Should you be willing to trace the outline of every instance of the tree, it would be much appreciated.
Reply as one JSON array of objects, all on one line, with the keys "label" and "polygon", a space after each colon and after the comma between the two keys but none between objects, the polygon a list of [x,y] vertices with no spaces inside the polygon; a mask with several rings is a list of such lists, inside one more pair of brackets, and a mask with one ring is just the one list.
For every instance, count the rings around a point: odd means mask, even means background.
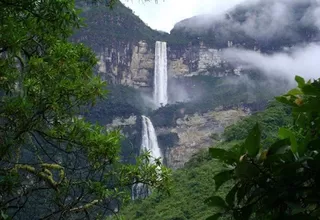
[{"label": "tree", "polygon": [[148,155],[138,158],[136,165],[122,164],[119,155],[121,134],[117,131],[109,131],[106,127],[90,124],[80,117],[80,110],[86,106],[95,104],[96,100],[105,97],[104,82],[94,75],[92,70],[97,61],[92,51],[81,44],[71,43],[67,40],[75,29],[81,27],[82,23],[74,1],[66,0],[53,1],[49,0],[0,0],[0,103],[0,213],[2,219],[47,219],[98,218],[116,210],[118,206],[127,196],[125,192],[133,183],[133,179],[158,188],[164,188],[168,181],[168,170],[158,163],[151,165],[144,163]]},{"label": "tree", "polygon": [[228,167],[223,171],[217,174],[214,178],[217,190],[228,181],[233,181],[233,186],[229,191],[224,199],[217,196],[213,196],[207,199],[207,204],[221,208],[222,211],[208,218],[211,219],[217,219],[222,216],[227,215],[231,215],[235,219],[320,219],[320,196],[319,192],[320,186],[320,152],[319,148],[320,144],[320,79],[306,82],[303,78],[296,76],[298,87],[290,91],[286,94],[277,98],[277,100],[291,107],[294,123],[291,128],[279,128],[279,137],[268,147],[262,149],[260,139],[261,133],[260,126],[256,124],[242,145],[238,145],[230,150],[211,148],[210,153],[212,157],[221,161]]}]

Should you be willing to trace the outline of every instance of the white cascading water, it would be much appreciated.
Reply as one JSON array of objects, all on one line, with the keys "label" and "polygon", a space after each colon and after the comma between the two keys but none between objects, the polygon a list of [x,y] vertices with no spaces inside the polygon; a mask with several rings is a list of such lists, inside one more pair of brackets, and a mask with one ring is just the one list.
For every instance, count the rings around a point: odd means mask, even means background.
[{"label": "white cascading water", "polygon": [[155,158],[160,158],[161,156],[161,151],[158,145],[157,137],[155,131],[154,127],[151,121],[148,117],[144,116],[142,116],[142,126],[143,128],[142,133],[142,137],[141,152],[147,152],[149,151],[152,158],[150,161],[151,165],[155,163]]},{"label": "white cascading water", "polygon": [[166,42],[157,41],[155,45],[155,61],[154,82],[154,94],[153,92],[154,98],[154,102],[157,107],[165,106],[168,102],[167,87],[168,78],[167,71],[167,47]]},{"label": "white cascading water", "polygon": [[[154,164],[155,163],[155,159],[160,158],[161,163],[162,161],[162,156],[161,151],[158,144],[157,138],[154,127],[151,121],[148,117],[144,116],[142,116],[142,141],[140,151],[142,153],[146,152],[150,152],[151,157],[149,162],[150,164]],[[138,198],[143,198],[149,195],[150,194],[150,190],[148,186],[141,183],[137,183],[139,184],[134,184],[132,187],[132,200],[134,200]]]}]

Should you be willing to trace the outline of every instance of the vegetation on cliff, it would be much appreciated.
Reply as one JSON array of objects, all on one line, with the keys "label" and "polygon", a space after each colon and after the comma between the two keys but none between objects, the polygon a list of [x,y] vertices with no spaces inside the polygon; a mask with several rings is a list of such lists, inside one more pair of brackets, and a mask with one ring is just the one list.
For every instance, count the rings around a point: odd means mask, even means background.
[{"label": "vegetation on cliff", "polygon": [[[176,125],[176,120],[186,115],[191,115],[195,113],[203,114],[216,108],[220,109],[241,108],[249,108],[254,112],[263,110],[266,106],[266,103],[275,96],[285,92],[286,86],[289,83],[284,80],[279,80],[267,79],[261,73],[253,72],[247,75],[218,78],[207,76],[195,76],[178,79],[171,79],[171,83],[174,85],[182,85],[186,89],[180,93],[185,93],[187,97],[187,102],[178,102],[159,109],[150,113],[153,122],[156,127],[172,127]],[[172,85],[172,92],[169,88],[169,94],[173,95],[181,92]]]},{"label": "vegetation on cliff", "polygon": [[86,26],[76,31],[72,38],[73,40],[82,42],[99,52],[105,48],[116,48],[120,45],[123,47],[130,43],[136,43],[139,41],[144,40],[150,44],[154,42],[158,39],[166,38],[169,35],[162,32],[155,31],[148,26],[137,16],[132,11],[132,10],[126,7],[120,2],[113,5],[112,9],[100,5],[95,3],[94,4],[84,3],[79,0],[79,5],[82,9],[81,17],[85,20]]}]

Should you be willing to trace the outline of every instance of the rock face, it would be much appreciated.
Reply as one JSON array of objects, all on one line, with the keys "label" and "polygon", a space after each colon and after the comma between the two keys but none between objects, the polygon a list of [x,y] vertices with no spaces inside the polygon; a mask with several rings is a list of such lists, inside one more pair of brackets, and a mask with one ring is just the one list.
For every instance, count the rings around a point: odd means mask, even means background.
[{"label": "rock face", "polygon": [[191,157],[193,155],[201,149],[209,147],[213,145],[218,141],[219,137],[223,132],[224,128],[236,122],[251,113],[247,110],[239,109],[232,110],[226,110],[210,111],[206,113],[201,115],[197,114],[191,115],[185,115],[184,117],[177,120],[177,127],[165,128],[157,129],[158,135],[162,135],[175,134],[178,138],[175,144],[171,148],[167,148],[164,153],[165,153],[166,165],[174,169],[181,168]]},{"label": "rock face", "polygon": [[[102,78],[114,84],[119,84],[131,86],[137,88],[153,86],[154,66],[154,45],[149,45],[144,41],[140,41],[135,44],[127,44],[123,45],[118,48],[105,48],[102,52],[98,54],[99,64],[99,73]],[[227,67],[226,62],[222,60],[219,50],[207,47],[203,45],[199,46],[190,46],[186,48],[171,49],[169,44],[168,47],[168,73],[170,77],[187,77],[195,75],[211,75],[215,77],[221,77],[230,74],[235,74],[236,70],[230,67]]]},{"label": "rock face", "polygon": [[154,66],[154,55],[153,51],[149,48],[147,42],[141,41],[136,44],[138,45],[131,44],[127,44],[117,49],[112,48],[110,49],[105,47],[104,51],[98,54],[99,62],[99,73],[102,78],[114,84],[119,84],[131,86],[136,87],[152,87],[152,82]]},{"label": "rock face", "polygon": [[107,128],[112,128],[112,129],[121,127],[132,126],[136,125],[137,121],[137,116],[133,115],[128,118],[122,118],[116,117],[118,118],[113,119],[112,123],[107,125]]},{"label": "rock face", "polygon": [[135,45],[132,55],[130,69],[132,80],[134,86],[142,87],[146,87],[151,86],[153,80],[154,64],[154,55],[153,50],[149,49],[148,45],[146,42],[140,41],[136,47]]},{"label": "rock face", "polygon": [[194,46],[189,45],[187,48],[177,48],[175,45],[175,49],[169,49],[169,70],[168,70],[172,77],[187,77],[197,75],[210,75],[214,77],[221,77],[233,74],[240,71],[227,64],[223,59],[221,55],[221,50],[208,46],[207,46],[202,42],[200,42],[200,45]]},{"label": "rock face", "polygon": [[[196,153],[201,149],[207,148],[213,145],[219,141],[219,137],[227,126],[233,124],[242,118],[250,114],[250,110],[246,109],[241,109],[221,110],[217,109],[214,111],[210,111],[201,115],[196,113],[192,115],[186,115],[182,118],[177,118],[177,126],[165,128],[155,128],[158,137],[159,145],[162,151],[166,165],[171,168],[175,169],[183,167],[186,162]],[[122,134],[130,141],[131,145],[134,149],[125,149],[126,152],[134,152],[138,154],[140,150],[141,138],[141,120],[136,116],[132,116],[128,118],[115,118],[111,124],[106,126],[111,129],[120,128],[122,129]],[[168,141],[168,139],[162,142],[164,135],[169,137],[174,140]],[[168,148],[169,142],[173,144]]]}]

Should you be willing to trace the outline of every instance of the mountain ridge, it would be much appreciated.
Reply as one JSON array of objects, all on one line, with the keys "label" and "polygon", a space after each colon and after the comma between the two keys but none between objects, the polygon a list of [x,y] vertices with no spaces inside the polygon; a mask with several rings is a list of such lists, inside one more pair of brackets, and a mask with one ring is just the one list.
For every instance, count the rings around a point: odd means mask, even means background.
[{"label": "mountain ridge", "polygon": [[232,44],[251,49],[258,46],[264,52],[275,51],[279,50],[283,47],[289,47],[298,43],[312,42],[320,40],[320,34],[319,30],[320,26],[316,21],[320,6],[320,3],[315,0],[290,1],[284,0],[279,1],[271,0],[266,1],[259,1],[249,4],[240,4],[221,16],[210,17],[210,15],[200,15],[185,19],[175,24],[174,28],[170,32],[171,35],[182,35],[190,40],[198,43],[202,41],[206,44],[214,45],[218,48],[224,48],[228,46],[228,41],[234,42]]}]

